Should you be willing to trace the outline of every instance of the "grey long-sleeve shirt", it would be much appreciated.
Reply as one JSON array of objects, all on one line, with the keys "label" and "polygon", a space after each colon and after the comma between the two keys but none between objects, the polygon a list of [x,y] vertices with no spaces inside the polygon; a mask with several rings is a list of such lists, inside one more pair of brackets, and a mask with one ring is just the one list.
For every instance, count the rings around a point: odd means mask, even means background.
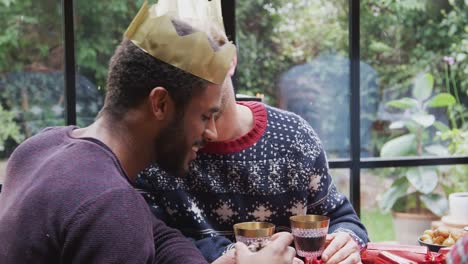
[{"label": "grey long-sleeve shirt", "polygon": [[29,139],[19,146],[12,155],[8,163],[6,179],[0,197],[0,263],[137,263],[207,263],[194,246],[176,230],[170,228],[151,214],[145,201],[132,187],[114,154],[101,142],[91,139],[76,139],[69,136],[74,127],[61,127],[48,129]]}]

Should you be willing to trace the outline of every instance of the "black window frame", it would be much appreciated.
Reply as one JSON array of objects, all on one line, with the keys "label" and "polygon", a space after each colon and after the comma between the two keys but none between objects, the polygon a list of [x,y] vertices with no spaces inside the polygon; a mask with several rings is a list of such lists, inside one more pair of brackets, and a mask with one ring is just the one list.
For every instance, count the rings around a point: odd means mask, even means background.
[{"label": "black window frame", "polygon": [[[392,159],[374,158],[361,158],[360,153],[360,85],[359,81],[360,71],[359,65],[360,61],[360,0],[349,0],[349,45],[350,73],[350,158],[342,159],[332,159],[328,162],[331,169],[350,169],[350,199],[358,215],[360,215],[360,187],[361,183],[360,174],[362,169],[369,169],[395,167],[423,166],[468,164],[468,156],[436,157],[404,157]],[[76,125],[76,74],[75,51],[74,26],[74,5],[73,0],[62,0],[64,41],[65,79],[66,111],[66,125]],[[227,36],[235,43],[236,41],[236,25],[235,14],[236,0],[221,0],[224,23]]]},{"label": "black window frame", "polygon": [[[468,164],[468,156],[434,157],[401,157],[392,159],[386,158],[361,158],[360,127],[360,26],[360,0],[348,0],[349,6],[349,23],[348,27],[349,33],[349,48],[350,70],[350,158],[329,160],[329,165],[331,169],[350,169],[350,199],[358,215],[361,211],[360,204],[361,169],[368,169],[399,167],[429,166],[440,165],[445,165]],[[222,0],[223,17],[227,36],[235,43],[236,29],[235,12],[236,0]]]}]

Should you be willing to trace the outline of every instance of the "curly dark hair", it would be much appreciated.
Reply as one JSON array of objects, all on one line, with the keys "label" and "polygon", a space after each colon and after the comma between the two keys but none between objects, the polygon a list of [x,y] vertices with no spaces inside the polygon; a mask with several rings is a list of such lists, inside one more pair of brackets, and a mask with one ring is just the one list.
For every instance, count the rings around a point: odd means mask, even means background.
[{"label": "curly dark hair", "polygon": [[[183,113],[192,96],[204,90],[208,86],[209,82],[173,66],[155,58],[142,50],[125,37],[116,50],[110,61],[109,72],[107,80],[107,89],[104,106],[100,114],[105,113],[109,114],[114,120],[118,120],[129,110],[141,104],[153,88],[160,86],[165,88],[175,103],[178,114]],[[188,35],[193,33],[199,31],[186,23],[176,19],[171,20],[177,32],[180,36]],[[207,38],[215,51],[219,50],[219,46],[209,37]]]}]

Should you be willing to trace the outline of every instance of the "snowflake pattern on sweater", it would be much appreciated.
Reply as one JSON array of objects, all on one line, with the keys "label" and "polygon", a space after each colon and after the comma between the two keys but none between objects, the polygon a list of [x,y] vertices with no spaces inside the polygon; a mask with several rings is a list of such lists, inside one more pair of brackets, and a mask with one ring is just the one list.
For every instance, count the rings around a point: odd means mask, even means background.
[{"label": "snowflake pattern on sweater", "polygon": [[219,235],[233,237],[232,225],[239,222],[250,221],[266,221],[274,223],[278,231],[289,230],[289,216],[301,214],[318,214],[331,216],[330,231],[343,230],[350,233],[362,244],[368,241],[367,234],[346,197],[337,191],[330,175],[325,152],[317,135],[308,123],[296,114],[254,102],[243,103],[253,111],[256,126],[264,122],[265,128],[258,138],[239,151],[220,154],[209,151],[202,152],[190,167],[190,173],[185,177],[174,177],[161,170],[155,165],[140,173],[137,180],[137,185],[157,216],[182,231],[185,235],[198,239]]}]

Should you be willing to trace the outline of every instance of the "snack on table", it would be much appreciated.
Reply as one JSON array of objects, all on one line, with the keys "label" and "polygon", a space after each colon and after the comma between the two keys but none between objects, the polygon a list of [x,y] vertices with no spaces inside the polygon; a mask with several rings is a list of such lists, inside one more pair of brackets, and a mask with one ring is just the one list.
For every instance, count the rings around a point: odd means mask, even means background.
[{"label": "snack on table", "polygon": [[464,235],[464,232],[460,230],[461,231],[450,231],[447,227],[441,226],[437,228],[432,230],[425,230],[423,235],[420,238],[421,241],[430,244],[432,244],[444,246],[452,246],[459,239]]}]

